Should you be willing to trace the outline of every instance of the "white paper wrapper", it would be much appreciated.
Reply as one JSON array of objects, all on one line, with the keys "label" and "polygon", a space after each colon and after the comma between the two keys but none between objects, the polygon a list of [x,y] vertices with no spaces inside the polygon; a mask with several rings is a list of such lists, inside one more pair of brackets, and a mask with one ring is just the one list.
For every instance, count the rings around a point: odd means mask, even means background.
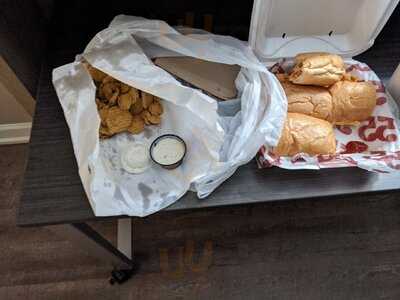
[{"label": "white paper wrapper", "polygon": [[[335,155],[323,155],[311,157],[305,154],[299,154],[293,157],[279,157],[271,153],[271,148],[268,144],[262,147],[257,158],[260,167],[266,167],[277,166],[288,169],[313,169],[343,167],[359,167],[371,171],[388,173],[400,170],[400,145],[399,118],[397,105],[393,100],[390,95],[386,93],[384,86],[377,76],[366,64],[350,59],[345,61],[348,72],[363,80],[371,82],[376,86],[377,96],[377,104],[372,116],[367,120],[356,126],[336,126],[335,131],[337,143],[337,150]],[[287,72],[293,65],[293,61],[288,60],[284,60],[272,66],[271,71],[275,73]]]},{"label": "white paper wrapper", "polygon": [[[200,198],[205,197],[234,173],[237,168],[252,159],[263,144],[273,146],[277,144],[286,114],[286,102],[279,82],[258,60],[245,43],[230,37],[207,34],[182,35],[162,21],[126,16],[117,16],[108,28],[98,33],[73,63],[62,66],[53,71],[53,82],[70,129],[74,149],[82,182],[95,214],[99,216],[117,215],[144,216],[155,212],[175,202],[191,188]],[[100,141],[98,135],[100,122],[95,103],[95,87],[89,74],[82,63],[82,59],[118,80],[163,99],[164,112],[161,126],[147,127],[141,135],[120,134],[108,140]],[[228,64],[237,64],[242,67],[236,82],[239,97],[230,104],[218,106],[216,101],[199,90],[184,86],[172,76],[152,63],[151,58],[165,56],[176,56],[180,55],[191,56],[206,60]],[[133,175],[126,173],[121,167],[120,154],[133,140],[150,144],[158,136],[167,133],[177,134],[185,140],[188,150],[183,164],[175,170],[166,170],[153,164],[145,173]]]}]

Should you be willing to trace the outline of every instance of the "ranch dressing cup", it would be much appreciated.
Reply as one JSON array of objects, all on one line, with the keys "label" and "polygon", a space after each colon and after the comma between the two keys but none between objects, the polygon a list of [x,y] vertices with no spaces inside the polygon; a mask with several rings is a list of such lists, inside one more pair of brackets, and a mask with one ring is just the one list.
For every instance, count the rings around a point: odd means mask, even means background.
[{"label": "ranch dressing cup", "polygon": [[121,162],[123,169],[129,173],[134,174],[138,174],[143,172],[147,170],[150,165],[150,161],[149,156],[148,147],[145,143],[135,142],[130,144],[123,150],[121,157]]},{"label": "ranch dressing cup", "polygon": [[153,161],[157,164],[166,169],[174,169],[181,165],[186,153],[186,145],[184,141],[178,136],[171,134],[168,134],[157,137],[153,142],[150,147],[150,156]]}]

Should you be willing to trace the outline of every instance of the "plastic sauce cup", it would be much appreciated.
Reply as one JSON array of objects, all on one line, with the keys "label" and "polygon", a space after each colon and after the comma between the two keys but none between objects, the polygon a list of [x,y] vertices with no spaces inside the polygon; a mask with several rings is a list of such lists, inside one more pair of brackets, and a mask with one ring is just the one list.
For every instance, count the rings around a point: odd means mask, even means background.
[{"label": "plastic sauce cup", "polygon": [[157,164],[166,169],[174,169],[181,165],[184,158],[187,150],[186,145],[182,138],[176,135],[172,134],[167,134],[160,136],[154,140],[150,147],[150,156],[153,161]]},{"label": "plastic sauce cup", "polygon": [[121,158],[121,162],[123,169],[129,173],[136,174],[142,173],[147,170],[150,165],[149,153],[148,147],[145,143],[135,142],[128,145],[122,153]]}]

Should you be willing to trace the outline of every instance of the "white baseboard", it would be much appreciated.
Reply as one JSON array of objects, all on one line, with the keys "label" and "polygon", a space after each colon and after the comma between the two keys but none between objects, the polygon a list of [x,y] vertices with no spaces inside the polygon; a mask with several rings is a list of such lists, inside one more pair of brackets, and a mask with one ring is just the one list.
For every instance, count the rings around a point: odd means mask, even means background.
[{"label": "white baseboard", "polygon": [[28,143],[30,139],[30,135],[31,131],[32,123],[28,122],[27,123],[5,124],[0,124],[0,145]]}]

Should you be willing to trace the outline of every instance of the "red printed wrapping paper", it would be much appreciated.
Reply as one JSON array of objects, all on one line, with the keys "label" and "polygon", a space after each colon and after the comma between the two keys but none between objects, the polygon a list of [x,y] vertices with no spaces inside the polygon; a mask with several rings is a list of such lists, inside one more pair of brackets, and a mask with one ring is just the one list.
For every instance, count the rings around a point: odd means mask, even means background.
[{"label": "red printed wrapping paper", "polygon": [[[400,170],[400,138],[399,123],[397,107],[392,98],[386,92],[383,84],[377,76],[366,64],[353,60],[346,60],[346,71],[362,80],[368,81],[372,83],[376,86],[377,96],[377,104],[372,116],[367,119],[356,126],[336,126],[335,131],[337,146],[336,155],[321,155],[312,157],[305,154],[299,154],[292,157],[284,157],[274,155],[267,146],[262,146],[257,157],[258,164],[261,168],[275,166],[288,169],[313,169],[343,167],[359,167],[371,171],[385,173],[389,173]],[[283,60],[272,66],[271,71],[274,73],[283,73],[291,69],[293,62],[289,60]]]}]

